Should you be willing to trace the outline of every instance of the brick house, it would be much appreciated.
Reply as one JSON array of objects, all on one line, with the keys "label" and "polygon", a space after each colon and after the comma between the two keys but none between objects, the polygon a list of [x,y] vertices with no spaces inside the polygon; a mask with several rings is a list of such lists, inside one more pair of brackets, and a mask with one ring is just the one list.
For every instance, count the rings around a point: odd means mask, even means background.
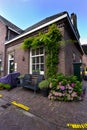
[{"label": "brick house", "polygon": [[32,70],[37,69],[37,68],[40,69],[40,73],[43,74],[44,74],[45,70],[45,52],[44,54],[45,50],[44,47],[36,48],[38,49],[34,50],[31,48],[26,51],[25,51],[20,47],[22,43],[24,40],[25,39],[29,37],[38,35],[39,32],[42,31],[45,33],[48,31],[48,27],[52,24],[56,24],[60,30],[63,36],[63,40],[68,42],[64,45],[66,46],[61,46],[59,57],[58,72],[61,72],[68,75],[73,74],[73,62],[81,62],[82,58],[83,51],[81,46],[79,42],[79,33],[77,27],[77,18],[75,14],[74,13],[69,16],[70,15],[66,12],[62,12],[62,13],[57,14],[46,18],[30,27],[25,30],[24,31],[23,33],[12,39],[7,41],[5,41],[5,54],[4,61],[5,59],[4,70],[4,74],[10,73],[10,72],[14,71],[18,71],[22,74],[28,73],[32,73]]},{"label": "brick house", "polygon": [[87,44],[83,44],[85,45],[82,45],[83,51],[84,49],[84,54],[82,58],[82,62],[87,66]]},{"label": "brick house", "polygon": [[10,40],[19,35],[24,31],[18,27],[10,22],[11,21],[6,20],[5,18],[0,15],[0,75],[3,75],[4,68],[5,62],[5,44],[4,43],[9,40]]}]

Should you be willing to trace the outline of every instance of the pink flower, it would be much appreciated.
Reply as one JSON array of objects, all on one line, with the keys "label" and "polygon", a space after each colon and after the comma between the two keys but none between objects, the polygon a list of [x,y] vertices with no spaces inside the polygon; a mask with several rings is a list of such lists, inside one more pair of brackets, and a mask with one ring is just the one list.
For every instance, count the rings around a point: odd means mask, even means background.
[{"label": "pink flower", "polygon": [[62,90],[65,90],[65,86],[60,86],[61,91]]},{"label": "pink flower", "polygon": [[77,93],[75,92],[74,92],[70,95],[73,97],[77,97]]},{"label": "pink flower", "polygon": [[71,86],[74,87],[75,85],[75,83],[72,83]]}]

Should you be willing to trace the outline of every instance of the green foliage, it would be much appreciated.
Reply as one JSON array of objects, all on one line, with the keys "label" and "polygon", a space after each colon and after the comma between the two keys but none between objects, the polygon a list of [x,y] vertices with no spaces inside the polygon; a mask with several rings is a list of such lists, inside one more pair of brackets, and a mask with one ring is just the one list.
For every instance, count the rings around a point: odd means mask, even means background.
[{"label": "green foliage", "polygon": [[22,44],[22,48],[25,49],[27,49],[31,47],[33,48],[37,48],[39,46],[43,45],[45,47],[46,57],[46,70],[47,68],[46,72],[46,76],[47,78],[51,77],[55,74],[57,73],[58,59],[58,55],[60,47],[60,43],[62,36],[57,26],[53,24],[53,25],[50,26],[48,32],[44,34],[43,33],[39,33],[39,35],[35,37],[31,37],[27,39],[26,38]]},{"label": "green foliage", "polygon": [[4,88],[9,89],[11,88],[10,84],[8,84],[0,83],[0,88]]},{"label": "green foliage", "polygon": [[10,89],[12,87],[8,84],[4,84],[4,88],[6,89]]},{"label": "green foliage", "polygon": [[25,50],[31,47],[31,45],[33,41],[34,37],[30,37],[30,38],[25,39],[21,46],[24,50]]},{"label": "green foliage", "polygon": [[74,88],[74,91],[78,93],[79,97],[81,95],[82,91],[82,83],[78,81],[77,81]]},{"label": "green foliage", "polygon": [[50,90],[50,92],[48,98],[52,100],[68,101],[74,101],[72,100],[77,101],[78,101],[81,96],[82,92],[82,84],[81,82],[77,80],[77,77],[72,75],[70,76],[64,76],[63,74],[59,73],[55,75],[50,78],[49,77],[50,86],[49,84]]},{"label": "green foliage", "polygon": [[41,89],[50,87],[49,86],[49,81],[48,80],[44,80],[39,83],[39,88]]},{"label": "green foliage", "polygon": [[77,77],[73,75],[69,76],[66,77],[68,81],[70,81],[72,84],[73,82],[76,83],[77,81]]},{"label": "green foliage", "polygon": [[64,86],[67,84],[67,80],[65,79],[63,79],[61,83],[62,83],[63,87]]},{"label": "green foliage", "polygon": [[4,88],[3,85],[3,83],[0,83],[0,88]]}]

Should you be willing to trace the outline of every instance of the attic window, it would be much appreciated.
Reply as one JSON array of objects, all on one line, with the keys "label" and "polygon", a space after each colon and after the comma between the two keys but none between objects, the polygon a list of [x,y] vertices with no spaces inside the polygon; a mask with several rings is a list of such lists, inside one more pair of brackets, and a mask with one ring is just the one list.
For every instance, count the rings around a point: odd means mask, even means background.
[{"label": "attic window", "polygon": [[10,31],[11,30],[7,29],[6,41],[9,40],[10,40]]}]

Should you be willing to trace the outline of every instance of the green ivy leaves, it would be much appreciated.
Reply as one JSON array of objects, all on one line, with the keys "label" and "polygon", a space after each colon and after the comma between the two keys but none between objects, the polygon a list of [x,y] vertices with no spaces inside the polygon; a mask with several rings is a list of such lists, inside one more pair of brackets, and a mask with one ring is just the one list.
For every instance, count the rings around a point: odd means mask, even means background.
[{"label": "green ivy leaves", "polygon": [[27,49],[31,47],[34,48],[36,48],[42,45],[45,47],[46,57],[46,76],[47,78],[51,77],[55,74],[57,73],[58,61],[58,55],[60,46],[60,42],[62,38],[62,36],[59,29],[58,28],[55,24],[54,24],[50,26],[48,32],[44,34],[43,33],[39,33],[39,35],[35,37],[31,37],[27,39],[26,38],[22,44],[22,48],[25,49]]}]

